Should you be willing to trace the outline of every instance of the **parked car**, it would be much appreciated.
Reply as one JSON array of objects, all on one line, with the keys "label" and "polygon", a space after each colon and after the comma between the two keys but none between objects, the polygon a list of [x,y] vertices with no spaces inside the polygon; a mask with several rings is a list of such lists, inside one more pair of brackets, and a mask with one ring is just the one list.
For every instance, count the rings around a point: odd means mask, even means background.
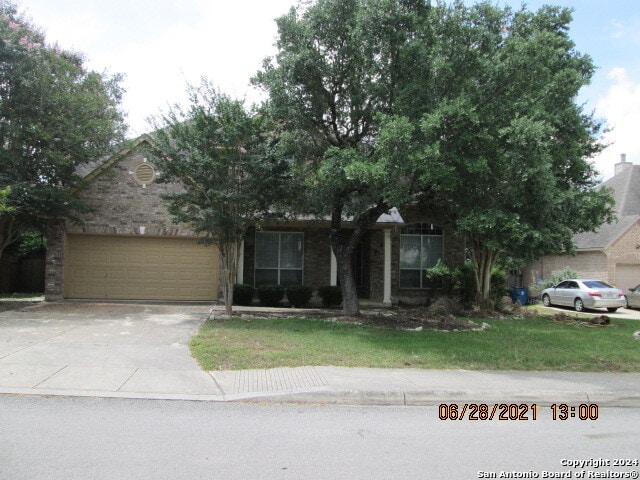
[{"label": "parked car", "polygon": [[640,285],[637,285],[636,287],[628,289],[630,293],[626,295],[627,304],[627,308],[640,308]]},{"label": "parked car", "polygon": [[[569,279],[559,283],[553,287],[543,290],[542,295],[542,301],[545,306],[551,306],[553,305],[573,307],[578,312],[582,311],[586,308],[607,308],[608,311],[613,313],[619,308],[625,307],[627,301],[622,291],[600,280],[586,279]],[[640,289],[638,298],[640,302]]]}]

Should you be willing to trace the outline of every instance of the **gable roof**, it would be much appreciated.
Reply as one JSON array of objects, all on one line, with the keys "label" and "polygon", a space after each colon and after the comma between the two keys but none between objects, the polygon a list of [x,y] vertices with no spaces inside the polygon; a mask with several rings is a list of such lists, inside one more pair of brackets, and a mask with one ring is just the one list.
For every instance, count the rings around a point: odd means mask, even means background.
[{"label": "gable roof", "polygon": [[595,232],[588,232],[577,234],[574,239],[578,250],[601,250],[610,246],[633,225],[640,220],[640,165],[629,164],[625,169],[607,181],[603,185],[612,189],[617,219],[614,223],[604,224]]},{"label": "gable roof", "polygon": [[154,145],[152,138],[148,134],[143,134],[135,139],[127,142],[126,146],[118,151],[114,154],[85,164],[79,165],[76,169],[76,173],[86,181],[91,181],[101,173],[109,168],[115,163],[136,149],[143,144]]}]

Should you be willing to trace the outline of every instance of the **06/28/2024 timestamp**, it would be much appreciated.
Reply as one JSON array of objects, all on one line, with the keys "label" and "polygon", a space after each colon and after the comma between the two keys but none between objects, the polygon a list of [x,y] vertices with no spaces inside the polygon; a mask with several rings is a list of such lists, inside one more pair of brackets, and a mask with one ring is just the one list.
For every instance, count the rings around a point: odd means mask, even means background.
[{"label": "06/28/2024 timestamp", "polygon": [[[487,421],[495,420],[504,421],[538,421],[539,412],[544,409],[536,404],[498,403],[491,404],[481,403],[470,403],[460,404],[439,404],[439,420],[454,420]],[[559,420],[563,421],[572,419],[585,420],[597,420],[599,415],[599,408],[597,404],[580,404],[576,406],[560,403],[554,404],[549,407],[552,420]]]}]

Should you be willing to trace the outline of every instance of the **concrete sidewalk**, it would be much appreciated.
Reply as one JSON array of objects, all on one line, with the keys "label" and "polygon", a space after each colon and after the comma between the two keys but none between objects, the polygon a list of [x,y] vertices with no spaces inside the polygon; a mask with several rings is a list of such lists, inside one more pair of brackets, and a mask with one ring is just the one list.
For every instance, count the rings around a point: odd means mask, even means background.
[{"label": "concrete sidewalk", "polygon": [[202,305],[159,305],[62,302],[0,313],[0,393],[217,401],[299,402],[376,405],[430,405],[442,403],[534,403],[542,405],[554,403],[596,403],[600,405],[640,407],[640,374],[529,372],[349,368],[331,366],[204,372],[189,354],[188,341],[211,313]]}]

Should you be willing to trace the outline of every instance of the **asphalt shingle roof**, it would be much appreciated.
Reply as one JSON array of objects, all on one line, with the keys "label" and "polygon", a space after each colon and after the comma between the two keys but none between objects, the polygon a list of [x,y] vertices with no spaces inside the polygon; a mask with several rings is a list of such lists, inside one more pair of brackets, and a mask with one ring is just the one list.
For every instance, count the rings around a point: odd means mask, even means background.
[{"label": "asphalt shingle roof", "polygon": [[574,238],[577,248],[588,250],[607,248],[629,228],[640,219],[640,165],[629,164],[627,168],[607,181],[603,185],[613,189],[613,194],[617,216],[617,221],[611,224],[604,224],[595,232],[578,233]]}]

